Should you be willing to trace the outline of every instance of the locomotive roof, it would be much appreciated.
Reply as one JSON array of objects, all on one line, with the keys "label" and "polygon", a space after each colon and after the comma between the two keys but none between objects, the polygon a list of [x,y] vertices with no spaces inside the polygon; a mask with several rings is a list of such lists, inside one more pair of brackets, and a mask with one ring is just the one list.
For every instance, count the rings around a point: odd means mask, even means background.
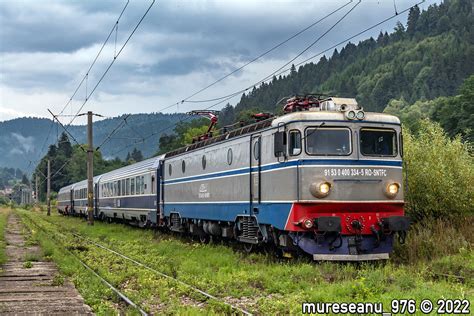
[{"label": "locomotive roof", "polygon": [[274,127],[296,121],[343,121],[359,123],[369,122],[374,123],[379,123],[400,124],[400,121],[398,117],[391,115],[382,113],[370,112],[365,112],[365,118],[362,120],[351,120],[347,119],[344,112],[336,111],[321,111],[318,110],[314,111],[306,111],[289,113],[289,114],[275,118],[272,123],[273,128]]},{"label": "locomotive roof", "polygon": [[166,158],[171,157],[200,148],[204,147],[211,144],[233,138],[241,135],[250,133],[254,131],[261,130],[270,127],[276,127],[296,121],[344,121],[357,123],[366,122],[377,123],[400,124],[399,118],[395,116],[383,113],[365,112],[365,117],[362,121],[356,120],[351,120],[347,119],[344,112],[338,111],[320,111],[318,108],[313,110],[289,113],[275,118],[275,117],[236,129],[224,134],[186,146],[165,154]]}]

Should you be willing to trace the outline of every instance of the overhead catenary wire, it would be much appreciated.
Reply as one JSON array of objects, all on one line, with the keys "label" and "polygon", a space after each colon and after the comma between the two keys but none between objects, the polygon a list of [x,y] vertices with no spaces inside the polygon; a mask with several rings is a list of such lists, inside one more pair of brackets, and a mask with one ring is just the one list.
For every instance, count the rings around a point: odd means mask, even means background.
[{"label": "overhead catenary wire", "polygon": [[[399,15],[409,11],[411,9],[425,2],[427,0],[422,0],[412,6],[405,9],[403,11],[397,12],[393,15],[369,27],[334,45],[325,50],[313,55],[306,59],[296,64],[295,66],[298,66],[307,62],[317,57],[330,50],[334,49],[343,44],[379,26],[398,16]],[[288,68],[285,72],[289,71],[289,69]]]},{"label": "overhead catenary wire", "polygon": [[[45,145],[48,141],[54,124],[54,120],[55,120],[62,125],[58,118],[60,116],[74,116],[72,115],[63,115],[63,113],[74,98],[81,87],[85,81],[87,82],[89,74],[92,69],[97,61],[103,50],[117,26],[125,11],[129,4],[130,0],[127,0],[111,30],[102,45],[91,64],[82,79],[79,83],[72,95],[56,117],[53,114],[53,119],[47,136],[45,140],[41,150],[40,149],[39,155],[43,152]],[[68,135],[72,136],[66,129],[65,130],[68,134]],[[39,156],[36,162],[36,163],[40,160]],[[76,140],[76,143],[80,144]],[[50,112],[52,115],[51,111]],[[81,147],[83,150],[82,146]],[[30,163],[31,165],[31,160]],[[87,91],[87,87],[86,90]]]},{"label": "overhead catenary wire", "polygon": [[[272,77],[273,74],[279,71],[286,66],[299,57],[312,47],[318,42],[325,36],[336,26],[350,14],[361,2],[361,0],[359,0],[355,5],[340,18],[330,27],[314,41],[309,45],[302,51],[289,61],[269,75],[264,78],[258,82],[244,89],[222,97],[212,99],[196,101],[182,101],[185,102],[191,102],[196,103],[218,101],[220,101],[204,110],[207,110],[227,101],[241,93],[245,92],[254,86],[265,81],[268,77]],[[341,7],[330,13],[318,21],[321,21],[326,18],[343,8],[353,1],[350,1]],[[133,146],[134,145],[126,146],[118,151],[113,153],[114,155],[120,152],[129,147]],[[153,133],[143,139],[142,142],[151,137],[158,133]],[[188,119],[182,119],[181,122]],[[170,106],[174,106],[174,104]]]},{"label": "overhead catenary wire", "polygon": [[[105,40],[94,59],[79,84],[76,88],[74,92],[68,101],[59,113],[58,116],[62,114],[70,103],[71,103],[78,91],[81,87],[83,83],[87,80],[90,72],[91,71],[102,52],[104,48],[108,42],[111,36],[116,29],[121,18],[123,14],[128,6],[130,0],[127,0],[127,1],[123,8],[121,12]],[[86,94],[87,96],[87,91]]]},{"label": "overhead catenary wire", "polygon": [[47,109],[49,112],[53,117],[60,125],[64,130],[74,141],[84,152],[86,151],[83,147],[77,140],[69,131],[60,121],[55,115],[56,114],[53,114],[51,110]]},{"label": "overhead catenary wire", "polygon": [[[396,13],[373,25],[364,29],[353,35],[324,50],[319,52],[304,60],[296,64],[295,63],[295,67],[305,63],[345,43],[389,21],[417,6],[425,2],[427,0],[421,0],[415,4],[401,11]],[[163,128],[150,134],[144,138],[144,140],[127,145],[113,153],[112,155],[115,155],[132,146],[142,143],[149,138],[167,131],[174,128],[175,124]],[[238,92],[225,96],[224,97],[226,98],[204,109],[210,109],[229,100],[238,94],[240,94],[242,90],[239,90]],[[275,74],[277,76],[287,72],[291,70],[291,68],[287,68]],[[193,117],[189,117],[179,120],[181,123],[192,118]],[[269,81],[268,77],[264,82]]]},{"label": "overhead catenary wire", "polygon": [[108,142],[111,138],[122,126],[126,124],[126,121],[131,114],[127,114],[119,124],[110,132],[108,136],[106,136],[102,142],[96,149],[96,151],[100,149],[104,144]]},{"label": "overhead catenary wire", "polygon": [[87,95],[84,101],[77,112],[76,111],[76,116],[73,117],[67,125],[68,126],[72,124],[77,117],[77,116],[82,110],[96,90],[111,68],[112,66],[120,55],[125,47],[126,47],[131,38],[135,33],[138,28],[141,24],[148,13],[150,11],[156,0],[152,0],[151,4],[149,5],[147,9],[138,22],[132,31],[129,35],[126,40],[112,60],[100,78],[94,86],[90,93]]},{"label": "overhead catenary wire", "polygon": [[246,63],[223,76],[204,87],[185,98],[180,100],[181,101],[174,102],[158,110],[157,112],[161,112],[176,106],[180,106],[178,105],[185,102],[190,102],[189,99],[206,90],[241,70],[251,64],[272,52],[285,44],[318,24],[332,15],[336,13],[341,10],[354,1],[355,0],[351,0],[346,3],[340,6],[326,15],[292,35],[283,41],[277,44]]},{"label": "overhead catenary wire", "polygon": [[125,123],[130,129],[131,130],[137,135],[141,138],[139,139],[144,139],[143,135],[140,133],[132,126],[131,126],[126,120]]},{"label": "overhead catenary wire", "polygon": [[204,103],[216,101],[227,98],[232,96],[233,97],[247,91],[255,86],[260,84],[264,82],[269,78],[273,77],[277,73],[301,56],[310,49],[329,33],[333,29],[353,11],[361,2],[361,0],[359,0],[353,7],[340,18],[315,40],[307,46],[300,52],[294,57],[288,61],[283,65],[273,72],[257,82],[251,85],[246,88],[227,95],[221,97],[204,100],[189,100],[184,102],[195,103]]},{"label": "overhead catenary wire", "polygon": [[[245,64],[226,75],[220,78],[212,83],[189,96],[181,101],[181,103],[209,88],[228,77],[252,63],[273,51],[304,32],[313,27],[353,2],[353,0],[350,0],[323,17],[309,25],[273,47],[254,58]],[[91,94],[86,94],[85,100],[77,112],[66,126],[67,131],[67,126],[71,125],[78,115],[79,113],[88,101],[95,90],[105,76],[116,59],[118,57],[130,38],[136,30],[150,9],[154,2],[153,2],[143,16],[122,47],[117,54],[114,55],[114,58],[90,93]],[[109,39],[114,30],[117,32],[117,23],[112,29],[106,41]],[[310,46],[314,45],[332,29],[331,28]],[[333,27],[339,23],[345,16],[353,10],[352,9],[342,17]],[[174,102],[173,104],[160,110],[163,111],[175,105]],[[111,138],[107,136],[107,140],[97,148],[101,147]],[[231,96],[233,97],[241,93],[240,91]],[[87,81],[88,70],[84,79]],[[126,5],[120,16],[120,18],[126,7]],[[360,0],[359,1],[354,7],[360,3]],[[142,138],[143,142],[145,139],[143,136]],[[97,56],[93,63],[94,64],[97,58]],[[104,42],[104,47],[106,42]]]},{"label": "overhead catenary wire", "polygon": [[[60,173],[64,168],[68,164],[72,161],[73,158],[71,157],[69,158],[68,158],[64,164],[59,168],[58,169],[55,173],[50,176],[52,180],[55,176],[60,174],[63,175],[65,174]],[[44,177],[44,178],[39,184],[40,187],[44,182],[48,181],[47,180],[47,176],[43,174],[40,170],[40,172]]]},{"label": "overhead catenary wire", "polygon": [[[179,101],[182,103],[211,87],[225,79],[239,71],[258,60],[272,52],[278,48],[282,46],[291,40],[297,37],[306,31],[312,28],[327,18],[341,10],[348,5],[354,1],[351,0],[337,8],[328,14],[307,26],[283,41],[279,43],[257,56],[252,59],[241,66],[235,69],[229,73],[223,76],[211,83],[187,97]],[[177,103],[173,103],[173,104],[169,106],[173,106]]]},{"label": "overhead catenary wire", "polygon": [[[56,120],[64,130],[80,147],[84,152],[85,150],[81,144],[77,140],[69,131],[67,127],[71,125],[75,119],[79,116],[83,108],[104,78],[108,72],[130,40],[154,4],[155,0],[152,1],[143,15],[135,26],[118,52],[114,51],[114,56],[111,62],[106,69],[96,84],[93,88],[89,94],[87,91],[87,83],[90,71],[92,69],[106,44],[115,30],[117,38],[118,24],[123,14],[129,3],[129,0],[128,0],[121,12],[113,27],[93,61],[85,75],[78,86],[70,99],[66,104],[58,115],[55,115],[48,109],[48,110],[53,117],[53,121]],[[86,95],[85,99],[80,108],[72,117],[69,123],[65,127],[61,122],[57,116],[62,114],[74,97],[79,89],[86,80]]]},{"label": "overhead catenary wire", "polygon": [[47,143],[50,137],[52,130],[54,126],[54,120],[52,120],[46,137],[41,148],[38,152],[38,155],[36,159],[27,159],[27,156],[22,156],[28,163],[27,167],[26,168],[26,173],[29,174],[31,170],[29,170],[41,160],[41,154],[44,150]]}]

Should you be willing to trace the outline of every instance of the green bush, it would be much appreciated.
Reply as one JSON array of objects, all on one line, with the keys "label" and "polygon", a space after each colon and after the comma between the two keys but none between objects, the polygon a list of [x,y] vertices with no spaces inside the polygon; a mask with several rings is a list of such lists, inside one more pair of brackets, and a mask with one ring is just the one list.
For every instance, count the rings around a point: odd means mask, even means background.
[{"label": "green bush", "polygon": [[452,218],[462,215],[466,216],[474,214],[474,162],[470,145],[461,141],[460,137],[450,139],[438,124],[425,120],[421,120],[416,134],[412,134],[408,130],[404,130],[404,156],[408,187],[406,195],[406,211],[415,221],[424,218]]},{"label": "green bush", "polygon": [[8,205],[9,203],[9,199],[3,196],[0,196],[0,205]]}]

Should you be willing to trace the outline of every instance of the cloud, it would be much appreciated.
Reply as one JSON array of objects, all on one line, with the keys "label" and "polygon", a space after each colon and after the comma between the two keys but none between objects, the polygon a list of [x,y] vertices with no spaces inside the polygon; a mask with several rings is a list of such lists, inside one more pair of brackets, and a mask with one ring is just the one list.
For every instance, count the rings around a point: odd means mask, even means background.
[{"label": "cloud", "polygon": [[[208,1],[177,0],[173,1],[158,1],[118,58],[86,107],[107,115],[156,111],[191,94],[238,67],[348,1],[329,1],[291,0],[255,1],[246,0]],[[19,2],[11,0],[0,2],[0,120],[26,115],[47,116],[46,107],[59,112],[69,99],[97,53],[126,1],[39,1]],[[281,66],[321,34],[345,12],[341,11],[265,57],[195,97],[195,99],[205,99],[223,95],[248,87]],[[74,113],[97,82],[147,7],[149,2],[131,0],[119,24],[116,45],[114,33],[90,73],[87,82],[78,92],[67,112]],[[295,63],[330,46],[393,13],[393,1],[371,0],[363,1],[353,13]],[[413,0],[397,0],[399,11],[415,3]],[[185,112],[197,105],[183,105],[178,109]],[[397,20],[380,27],[390,31]],[[376,36],[380,29],[360,37]],[[199,108],[212,104],[198,104]],[[400,15],[399,20],[405,21],[405,17]],[[427,1],[426,6],[436,1]],[[238,102],[238,96],[231,101]]]},{"label": "cloud", "polygon": [[19,147],[17,145],[16,149],[16,153],[25,154],[31,153],[34,152],[34,143],[35,139],[31,136],[25,137],[23,135],[15,133],[11,133],[12,138],[16,139],[18,143]]}]

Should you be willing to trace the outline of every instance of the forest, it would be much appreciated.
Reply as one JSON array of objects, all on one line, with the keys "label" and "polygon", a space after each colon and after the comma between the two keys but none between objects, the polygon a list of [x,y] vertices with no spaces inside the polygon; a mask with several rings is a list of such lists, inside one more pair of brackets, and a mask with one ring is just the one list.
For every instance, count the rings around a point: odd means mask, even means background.
[{"label": "forest", "polygon": [[[242,95],[241,100],[234,106],[227,104],[220,114],[218,128],[240,122],[251,123],[251,114],[266,111],[281,114],[281,104],[275,105],[282,97],[310,93],[318,93],[346,97],[355,97],[366,111],[383,111],[400,117],[408,135],[415,141],[433,133],[448,143],[465,144],[460,147],[463,159],[472,160],[472,149],[474,125],[474,61],[472,5],[469,0],[454,0],[432,5],[422,13],[418,7],[411,8],[406,25],[399,22],[392,33],[381,32],[377,38],[370,38],[357,44],[349,43],[339,51],[335,50],[330,58],[323,56],[318,63],[305,64],[297,69],[294,65],[290,74],[276,78],[253,89],[250,93]],[[86,173],[85,152],[77,145],[72,146],[67,136],[62,134],[57,145],[51,145],[46,155],[37,166],[34,175],[45,175],[47,158],[52,160],[53,179],[51,188],[57,192],[61,186],[84,179]],[[208,120],[202,118],[189,121],[179,120],[172,133],[160,135],[159,148],[155,148],[155,154],[162,154],[191,143],[193,138],[207,131]],[[123,161],[117,158],[110,160],[105,159],[99,151],[95,152],[94,174],[103,173],[144,158],[142,153],[135,148]],[[472,161],[465,166],[467,180],[472,178]],[[45,192],[43,180],[39,192]],[[431,125],[425,119],[436,123]]]},{"label": "forest", "polygon": [[[84,180],[87,171],[85,146],[76,145],[72,145],[66,133],[62,133],[57,144],[53,144],[49,146],[47,154],[42,158],[36,167],[33,174],[32,179],[39,178],[39,197],[41,201],[45,201],[46,197],[46,187],[47,161],[50,160],[51,176],[51,189],[54,193],[53,198],[61,187],[68,185],[72,183]],[[143,160],[143,155],[141,151],[135,148],[128,152],[125,161],[116,158],[107,160],[103,156],[100,150],[94,151],[94,175],[102,174],[124,166],[130,164]]]},{"label": "forest", "polygon": [[[410,10],[406,24],[399,22],[392,33],[381,32],[377,38],[370,38],[357,44],[349,43],[339,51],[335,49],[331,57],[322,56],[318,63],[308,63],[297,68],[293,65],[290,73],[285,76],[273,77],[272,81],[260,85],[247,94],[242,95],[241,100],[234,106],[227,104],[222,111],[220,121],[223,126],[247,118],[249,112],[269,111],[276,114],[280,113],[281,105],[276,103],[285,97],[315,93],[344,97],[355,97],[365,110],[382,112],[389,106],[390,113],[395,114],[402,110],[404,121],[414,120],[410,113],[417,116],[412,105],[420,101],[428,107],[431,115],[420,113],[424,116],[441,123],[450,136],[460,133],[464,135],[468,129],[474,130],[474,123],[472,99],[472,79],[466,79],[474,73],[474,40],[472,5],[470,0],[453,0],[430,6],[426,11],[421,12],[417,6]],[[459,125],[453,123],[463,118]],[[459,100],[456,95],[464,95]],[[452,99],[439,97],[456,97]],[[472,133],[469,138],[472,142]],[[420,107],[420,103],[415,106]]]}]

